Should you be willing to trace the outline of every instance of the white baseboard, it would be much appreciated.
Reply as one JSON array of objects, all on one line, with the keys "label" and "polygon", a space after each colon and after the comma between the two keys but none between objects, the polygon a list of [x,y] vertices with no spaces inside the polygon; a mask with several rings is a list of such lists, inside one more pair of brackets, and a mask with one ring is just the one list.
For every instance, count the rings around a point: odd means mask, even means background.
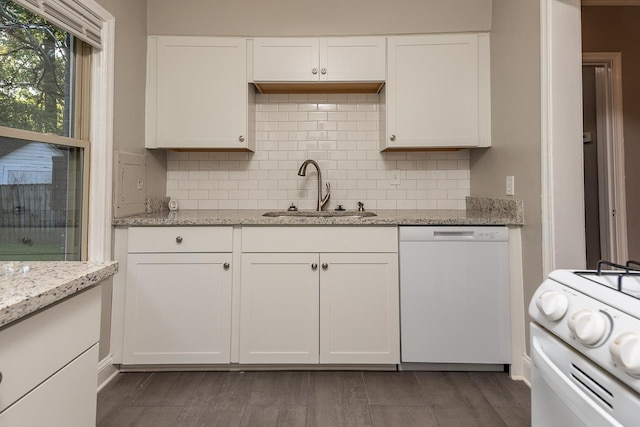
[{"label": "white baseboard", "polygon": [[119,372],[118,367],[112,363],[113,359],[112,354],[110,354],[99,362],[98,366],[97,385],[97,390],[98,392],[112,380]]},{"label": "white baseboard", "polygon": [[513,380],[520,381],[524,382],[530,389],[531,387],[531,360],[529,356],[523,353],[520,368],[521,366],[521,371],[517,372],[511,371],[510,375]]}]

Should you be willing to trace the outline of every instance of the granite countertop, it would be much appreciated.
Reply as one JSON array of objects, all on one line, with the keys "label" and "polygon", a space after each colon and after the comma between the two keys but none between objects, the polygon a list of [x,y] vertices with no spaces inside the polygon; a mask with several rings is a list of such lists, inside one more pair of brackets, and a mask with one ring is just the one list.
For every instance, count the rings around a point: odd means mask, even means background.
[{"label": "granite countertop", "polygon": [[192,225],[512,225],[519,226],[524,225],[523,202],[516,200],[473,198],[469,197],[467,201],[467,210],[374,210],[377,216],[365,217],[302,217],[298,216],[286,217],[268,217],[262,216],[267,210],[182,210],[173,212],[162,211],[119,218],[115,218],[111,224],[118,226],[169,226]]},{"label": "granite countertop", "polygon": [[118,270],[118,263],[114,261],[108,262],[81,262],[39,261],[19,262],[0,262],[0,328],[85,289],[89,288],[115,274]]}]

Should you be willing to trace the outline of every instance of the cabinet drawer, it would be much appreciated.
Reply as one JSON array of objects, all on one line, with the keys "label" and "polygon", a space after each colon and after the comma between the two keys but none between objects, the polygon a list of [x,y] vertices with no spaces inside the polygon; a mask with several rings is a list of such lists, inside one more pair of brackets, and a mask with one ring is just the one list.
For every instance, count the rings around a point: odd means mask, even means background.
[{"label": "cabinet drawer", "polygon": [[232,227],[195,227],[134,227],[129,229],[128,248],[128,253],[175,253],[198,252],[232,252]]},{"label": "cabinet drawer", "polygon": [[97,342],[99,338],[101,295],[101,287],[98,286],[8,327],[0,332],[0,372],[2,372],[2,383],[0,387],[0,412],[38,385]]},{"label": "cabinet drawer", "polygon": [[95,425],[96,413],[96,369],[98,361],[98,343],[91,348],[28,394],[0,415],[0,427],[31,427],[36,426],[59,427],[85,427]]},{"label": "cabinet drawer", "polygon": [[242,234],[242,252],[323,252],[327,253],[336,252],[397,252],[398,244],[397,227],[298,227],[285,226],[283,227],[243,227]]}]

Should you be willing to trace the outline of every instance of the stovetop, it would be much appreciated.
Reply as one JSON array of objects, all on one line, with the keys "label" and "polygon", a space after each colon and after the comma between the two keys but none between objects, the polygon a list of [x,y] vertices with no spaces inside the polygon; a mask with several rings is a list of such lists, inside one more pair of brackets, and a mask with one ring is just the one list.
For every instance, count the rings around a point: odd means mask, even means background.
[{"label": "stovetop", "polygon": [[625,265],[621,265],[606,261],[599,261],[597,270],[593,271],[577,271],[575,274],[586,279],[636,298],[640,299],[640,263],[633,261],[628,261]]},{"label": "stovetop", "polygon": [[597,270],[588,271],[580,270],[556,270],[549,274],[549,278],[540,285],[530,302],[529,313],[534,321],[635,390],[640,393],[640,270],[637,263],[630,262],[625,265],[617,265],[603,260]]},{"label": "stovetop", "polygon": [[640,269],[636,267],[637,263],[631,260],[625,265],[616,264],[606,261],[600,261],[596,270],[556,270],[549,274],[549,278],[605,305],[616,308],[640,320]]}]

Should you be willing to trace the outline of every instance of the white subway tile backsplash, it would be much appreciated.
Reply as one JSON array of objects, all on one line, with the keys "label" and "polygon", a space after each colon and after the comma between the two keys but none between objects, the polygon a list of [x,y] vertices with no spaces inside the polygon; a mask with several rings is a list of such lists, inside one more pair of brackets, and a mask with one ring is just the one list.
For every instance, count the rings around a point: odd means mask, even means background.
[{"label": "white subway tile backsplash", "polygon": [[[178,199],[180,209],[260,209],[265,210],[286,209],[292,201],[301,209],[315,209],[317,185],[313,166],[308,168],[306,177],[297,176],[298,167],[308,157],[320,163],[324,181],[332,183],[331,209],[340,203],[348,209],[355,209],[357,200],[363,201],[367,209],[465,209],[465,198],[470,193],[469,150],[442,152],[379,152],[379,97],[374,94],[257,94],[255,115],[256,141],[256,152],[168,152],[167,196]],[[392,182],[393,176],[399,176],[399,183]]]}]

